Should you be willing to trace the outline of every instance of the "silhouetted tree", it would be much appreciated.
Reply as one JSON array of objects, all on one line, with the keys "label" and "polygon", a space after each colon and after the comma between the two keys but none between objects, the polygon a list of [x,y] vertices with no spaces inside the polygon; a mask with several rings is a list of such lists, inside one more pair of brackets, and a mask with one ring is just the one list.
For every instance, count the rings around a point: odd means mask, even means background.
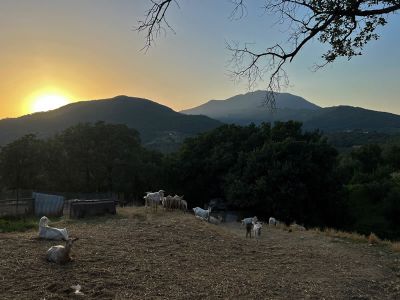
[{"label": "silhouetted tree", "polygon": [[31,189],[41,182],[43,173],[42,158],[43,143],[41,140],[37,139],[35,135],[29,134],[1,148],[0,157],[0,178],[4,186],[8,189],[17,191],[17,197],[20,189]]},{"label": "silhouetted tree", "polygon": [[126,168],[131,165],[133,160],[138,161],[135,156],[139,156],[141,149],[139,135],[137,131],[124,125],[110,124],[106,124],[102,121],[95,124],[85,123],[70,127],[57,136],[52,143],[59,150],[52,152],[56,155],[55,160],[61,159],[64,168],[63,173],[64,180],[67,186],[71,189],[79,191],[114,191],[114,183],[119,180],[119,175],[123,173],[122,169]]},{"label": "silhouetted tree", "polygon": [[346,229],[353,230],[366,234],[373,232],[384,238],[394,238],[399,236],[400,232],[400,223],[398,219],[397,214],[400,209],[400,183],[397,165],[397,158],[396,149],[398,149],[397,145],[382,146],[374,144],[369,144],[353,150],[350,154],[345,155],[341,158],[340,169],[345,170],[345,192],[344,198],[347,203],[347,210],[349,217],[349,222]]},{"label": "silhouetted tree", "polygon": [[174,158],[170,167],[172,176],[176,181],[176,186],[191,201],[191,205],[203,205],[213,198],[223,198],[230,207],[238,209],[254,210],[260,216],[268,216],[273,215],[287,222],[295,220],[311,225],[329,225],[333,226],[339,224],[343,207],[338,193],[341,189],[341,185],[337,178],[335,170],[337,154],[336,150],[329,145],[319,132],[302,132],[300,122],[281,122],[272,127],[268,124],[244,126],[224,125],[212,131],[187,140]]},{"label": "silhouetted tree", "polygon": [[163,181],[162,174],[163,165],[162,154],[148,150],[142,147],[140,143],[139,133],[135,130],[129,128],[125,125],[109,124],[98,122],[94,124],[86,123],[70,127],[53,137],[46,140],[39,140],[33,135],[26,136],[3,147],[0,153],[0,177],[2,185],[10,189],[30,189],[61,192],[122,192],[133,197],[138,198],[147,190],[158,188]]}]

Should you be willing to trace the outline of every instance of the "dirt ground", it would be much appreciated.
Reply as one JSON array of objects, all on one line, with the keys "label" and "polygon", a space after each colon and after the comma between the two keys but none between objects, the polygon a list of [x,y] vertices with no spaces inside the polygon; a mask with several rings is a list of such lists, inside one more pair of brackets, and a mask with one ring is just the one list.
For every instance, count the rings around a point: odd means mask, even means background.
[{"label": "dirt ground", "polygon": [[[313,232],[290,232],[264,226],[260,241],[245,239],[245,231],[239,224],[218,226],[206,223],[189,214],[165,212],[145,215],[143,208],[125,209],[117,217],[78,221],[65,220],[53,225],[59,227],[67,227],[71,236],[81,238],[74,244],[73,252],[74,261],[62,266],[46,262],[44,258],[47,248],[60,242],[44,241],[36,238],[36,231],[0,235],[0,299],[197,299],[400,299],[400,256],[381,246],[375,246],[329,237]],[[71,285],[82,285],[83,296],[74,295]]]}]

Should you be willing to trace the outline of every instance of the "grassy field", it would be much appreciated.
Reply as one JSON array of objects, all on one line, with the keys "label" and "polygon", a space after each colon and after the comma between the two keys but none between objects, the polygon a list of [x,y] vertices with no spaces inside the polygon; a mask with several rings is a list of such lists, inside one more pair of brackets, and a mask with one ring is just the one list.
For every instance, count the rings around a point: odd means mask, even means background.
[{"label": "grassy field", "polygon": [[[277,228],[264,228],[260,241],[245,239],[245,233],[240,224],[212,225],[197,219],[190,214],[166,212],[146,213],[143,208],[127,208],[119,210],[116,217],[105,217],[81,221],[60,220],[55,226],[67,227],[71,236],[80,238],[75,244],[73,250],[74,261],[62,266],[49,263],[44,259],[47,248],[59,242],[37,240],[37,230],[13,233],[1,233],[0,241],[0,299],[69,299],[73,298],[104,299],[311,299],[400,299],[400,255],[381,245],[369,246],[367,242],[355,242],[350,239],[330,236],[312,231],[288,231]],[[84,296],[74,296],[71,285],[81,284]]]},{"label": "grassy field", "polygon": [[6,232],[25,231],[37,227],[38,222],[37,218],[31,217],[0,217],[0,233]]}]

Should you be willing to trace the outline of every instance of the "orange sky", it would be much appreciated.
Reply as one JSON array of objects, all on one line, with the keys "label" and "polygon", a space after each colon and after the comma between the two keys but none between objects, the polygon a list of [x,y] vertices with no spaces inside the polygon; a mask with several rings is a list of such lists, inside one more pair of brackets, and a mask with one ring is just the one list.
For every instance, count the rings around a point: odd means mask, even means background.
[{"label": "orange sky", "polygon": [[[2,46],[0,50],[1,65],[0,72],[1,109],[0,118],[17,116],[32,112],[32,106],[38,95],[51,93],[64,95],[72,102],[82,100],[99,99],[111,97],[122,94],[150,99],[177,109],[187,108],[209,99],[211,89],[221,91],[212,94],[218,97],[229,97],[233,93],[240,92],[239,88],[232,87],[232,83],[225,76],[225,59],[214,58],[209,61],[218,72],[207,70],[193,62],[193,55],[198,55],[204,51],[204,46],[196,45],[197,50],[185,49],[185,37],[179,41],[177,36],[171,35],[164,46],[152,48],[147,54],[140,50],[144,44],[144,38],[131,29],[136,25],[137,20],[144,12],[147,5],[137,5],[137,1],[122,1],[116,4],[105,1],[89,1],[85,2],[73,0],[65,1],[40,0],[36,1],[21,0],[17,2],[10,0],[2,0],[0,14]],[[207,75],[211,81],[202,86],[199,82],[204,81],[204,77],[209,71],[214,74]],[[171,48],[180,46],[180,50]]]},{"label": "orange sky", "polygon": [[[248,91],[245,83],[235,84],[229,79],[227,63],[229,56],[224,42],[234,40],[256,42],[266,46],[271,41],[282,39],[281,32],[270,28],[268,19],[250,6],[247,19],[235,22],[228,19],[232,5],[227,1],[206,0],[199,2],[182,0],[180,9],[173,8],[168,17],[177,34],[169,32],[157,40],[155,46],[146,53],[140,51],[144,44],[144,37],[133,30],[149,5],[149,1],[120,0],[116,1],[100,0],[1,0],[0,7],[0,118],[20,116],[32,112],[32,104],[42,94],[62,94],[72,101],[107,98],[122,94],[150,99],[178,110],[199,105],[211,99],[225,99],[231,96]],[[343,60],[316,73],[309,71],[314,62],[318,61],[324,47],[313,41],[288,69],[291,84],[287,91],[305,98],[310,101],[322,106],[346,104],[400,113],[398,98],[400,87],[398,83],[400,64],[397,51],[400,40],[396,26],[400,25],[397,17],[396,23],[389,23],[383,32],[381,40],[368,46],[366,54],[349,62]],[[265,88],[265,83],[261,82],[257,89]]]}]

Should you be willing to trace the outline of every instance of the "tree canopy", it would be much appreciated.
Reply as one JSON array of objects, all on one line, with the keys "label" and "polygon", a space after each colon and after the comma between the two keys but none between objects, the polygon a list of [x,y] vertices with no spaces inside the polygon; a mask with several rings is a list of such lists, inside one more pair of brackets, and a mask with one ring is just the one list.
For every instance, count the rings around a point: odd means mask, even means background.
[{"label": "tree canopy", "polygon": [[373,232],[384,238],[398,238],[400,234],[400,140],[381,145],[368,144],[351,148],[341,153],[331,146],[319,131],[308,132],[303,130],[300,122],[289,121],[246,126],[226,125],[186,140],[177,152],[166,155],[145,149],[140,145],[138,132],[123,125],[101,123],[86,123],[75,125],[46,140],[39,139],[33,135],[28,135],[0,148],[0,191],[28,189],[38,191],[64,193],[117,193],[124,196],[125,201],[130,200],[142,201],[145,192],[163,189],[168,194],[184,194],[190,208],[207,204],[213,199],[220,198],[228,209],[237,210],[266,219],[271,216],[288,223],[295,221],[306,226],[331,227],[368,234]]},{"label": "tree canopy", "polygon": [[294,220],[311,225],[315,225],[323,223],[333,225],[338,223],[336,217],[342,206],[336,205],[338,186],[338,182],[334,172],[336,163],[337,151],[329,145],[318,131],[312,132],[302,132],[301,123],[291,121],[289,122],[278,122],[272,127],[268,124],[243,126],[231,125],[224,125],[212,131],[186,141],[176,155],[172,169],[176,187],[197,205],[204,206],[204,199],[220,198],[225,199],[227,206],[257,212],[259,217],[276,216],[283,221],[290,222]]},{"label": "tree canopy", "polygon": [[134,129],[129,128],[125,125],[113,124],[107,124],[103,122],[93,123],[83,123],[70,127],[53,137],[46,140],[40,140],[33,135],[27,135],[3,147],[0,152],[0,182],[6,189],[34,189],[44,191],[90,193],[123,192],[135,198],[141,198],[144,191],[158,187],[160,183],[158,174],[161,168],[162,155],[158,153],[143,148],[140,143],[139,133]]},{"label": "tree canopy", "polygon": [[[226,47],[231,51],[232,59],[233,75],[240,79],[246,79],[251,87],[266,75],[270,77],[266,88],[269,92],[266,99],[269,104],[274,105],[274,92],[280,90],[282,85],[286,85],[288,77],[284,67],[286,63],[292,62],[305,45],[315,39],[324,44],[328,45],[328,49],[322,56],[322,62],[315,67],[318,68],[333,62],[339,57],[345,57],[349,60],[353,57],[362,54],[364,46],[371,41],[379,38],[377,28],[388,23],[387,14],[396,13],[400,8],[400,0],[307,0],[260,0],[262,10],[276,15],[279,23],[288,23],[290,44],[288,47],[278,44],[267,45],[261,52],[251,48],[255,45],[244,43],[231,43]],[[173,29],[167,20],[167,13],[171,6],[179,6],[179,0],[150,0],[150,7],[143,20],[139,22],[138,31],[145,32],[146,38],[145,47],[150,47],[159,33],[166,28]],[[233,7],[231,16],[241,18],[245,16],[247,0],[231,0]]]}]

